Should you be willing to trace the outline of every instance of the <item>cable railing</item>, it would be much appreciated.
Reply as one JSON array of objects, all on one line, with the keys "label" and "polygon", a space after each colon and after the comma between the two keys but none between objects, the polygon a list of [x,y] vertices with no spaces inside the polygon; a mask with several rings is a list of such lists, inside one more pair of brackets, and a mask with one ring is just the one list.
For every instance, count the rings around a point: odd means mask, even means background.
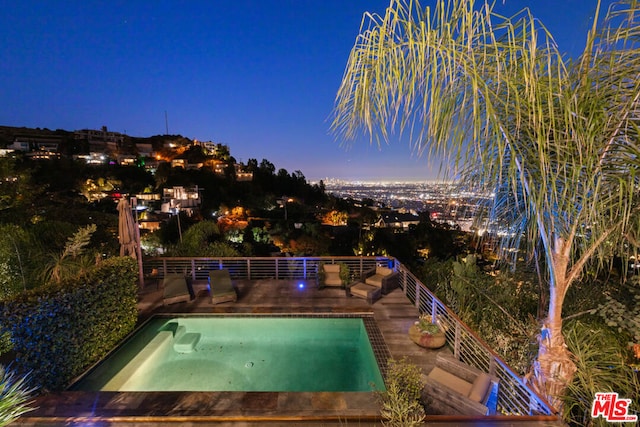
[{"label": "cable railing", "polygon": [[313,280],[317,279],[320,266],[325,263],[345,263],[349,268],[350,280],[358,280],[365,271],[383,264],[393,267],[396,261],[392,258],[384,257],[253,257],[249,258],[223,257],[218,258],[172,257],[158,257],[144,259],[143,270],[145,277],[149,278],[162,279],[166,274],[175,273],[181,274],[189,278],[193,281],[206,281],[210,270],[223,269],[228,270],[232,279],[244,279],[249,280],[270,279]]},{"label": "cable railing", "polygon": [[380,265],[390,267],[399,273],[401,288],[408,299],[421,313],[430,315],[445,331],[447,342],[457,359],[498,378],[500,382],[497,399],[497,412],[506,415],[554,415],[554,410],[546,401],[525,385],[521,377],[517,374],[447,307],[403,265],[393,257],[248,257],[244,258],[228,257],[213,258],[177,257],[161,257],[144,259],[143,268],[145,277],[159,279],[170,273],[178,273],[190,278],[194,282],[207,282],[209,270],[227,269],[232,279],[257,280],[263,279],[286,280],[317,280],[321,265],[325,263],[344,263],[349,267],[350,281],[359,280],[365,272]]},{"label": "cable railing", "polygon": [[521,377],[517,374],[481,339],[469,328],[402,264],[397,263],[397,269],[400,273],[400,286],[409,300],[416,306],[421,313],[430,315],[445,331],[447,342],[451,347],[456,359],[475,367],[498,378],[500,382],[497,399],[497,412],[506,415],[554,415],[554,410],[546,401],[525,385]]}]

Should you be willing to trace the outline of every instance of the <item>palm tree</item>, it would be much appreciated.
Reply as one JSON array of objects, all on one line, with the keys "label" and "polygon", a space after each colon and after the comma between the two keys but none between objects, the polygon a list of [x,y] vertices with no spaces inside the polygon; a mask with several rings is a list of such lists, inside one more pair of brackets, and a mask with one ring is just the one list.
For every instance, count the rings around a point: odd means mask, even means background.
[{"label": "palm tree", "polygon": [[542,261],[549,291],[549,304],[539,337],[539,352],[530,374],[533,385],[558,408],[562,405],[559,399],[576,370],[562,336],[562,307],[568,289],[589,268],[603,266],[615,254],[625,254],[638,240],[638,174],[640,166],[638,136],[640,113],[640,9],[637,0],[629,0],[613,5],[600,23],[600,3],[582,55],[575,61],[562,56],[548,31],[526,9],[510,19],[497,15],[491,4],[469,0],[438,0],[433,7],[422,8],[417,1],[392,0],[384,16],[367,14],[352,51],[336,99],[331,131],[349,140],[364,130],[375,141],[388,141],[393,132],[408,136],[414,150],[421,154],[442,156],[453,173],[495,194],[488,212],[490,223],[510,231],[498,244],[501,249],[526,247],[532,261]]}]

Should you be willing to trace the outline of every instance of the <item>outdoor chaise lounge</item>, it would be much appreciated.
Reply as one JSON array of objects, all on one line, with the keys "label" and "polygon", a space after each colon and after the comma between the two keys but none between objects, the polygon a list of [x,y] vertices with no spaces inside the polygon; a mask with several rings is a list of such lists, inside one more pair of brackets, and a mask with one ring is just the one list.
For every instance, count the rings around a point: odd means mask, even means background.
[{"label": "outdoor chaise lounge", "polygon": [[436,357],[436,365],[429,374],[423,378],[425,382],[422,397],[428,408],[437,414],[448,415],[490,415],[495,414],[495,404],[488,403],[496,400],[490,398],[497,393],[498,379],[457,360],[450,355],[439,353]]},{"label": "outdoor chaise lounge", "polygon": [[163,304],[166,305],[181,302],[188,302],[191,300],[191,296],[186,279],[182,274],[169,274],[163,278]]},{"label": "outdoor chaise lounge", "polygon": [[209,272],[209,284],[211,300],[212,304],[217,304],[227,302],[235,302],[237,299],[237,294],[235,289],[232,284],[228,270],[223,269],[221,270],[213,270]]}]

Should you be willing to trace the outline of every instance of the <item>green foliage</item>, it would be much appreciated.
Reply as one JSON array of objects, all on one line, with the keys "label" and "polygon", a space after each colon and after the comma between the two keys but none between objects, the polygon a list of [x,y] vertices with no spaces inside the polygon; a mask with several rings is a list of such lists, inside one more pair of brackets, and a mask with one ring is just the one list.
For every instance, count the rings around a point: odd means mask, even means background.
[{"label": "green foliage", "polygon": [[222,237],[216,222],[205,220],[191,226],[183,235],[183,240],[168,252],[168,256],[184,256],[207,257],[229,257],[240,256],[240,253],[231,245],[220,240]]},{"label": "green foliage", "polygon": [[20,210],[27,207],[38,192],[32,181],[31,172],[20,166],[15,158],[7,157],[0,157],[0,187],[0,212],[2,215],[2,219],[11,219],[19,220]]},{"label": "green foliage", "polygon": [[437,333],[441,331],[440,326],[436,323],[431,322],[431,316],[423,314],[419,318],[417,322],[418,329],[423,333],[432,334]]},{"label": "green foliage", "polygon": [[421,372],[419,367],[411,363],[405,357],[400,360],[391,359],[388,363],[386,379],[385,383],[387,391],[378,393],[381,403],[381,414],[384,420],[386,420],[383,424],[390,427],[402,427],[417,426],[421,425],[425,418],[425,412],[421,402],[421,395],[424,385],[421,379]]},{"label": "green foliage", "polygon": [[2,365],[0,365],[0,427],[3,427],[13,422],[21,415],[33,409],[30,400],[31,396],[36,390],[27,384],[27,376],[19,377],[13,372],[10,371]]},{"label": "green foliage", "polygon": [[202,248],[201,255],[198,256],[213,257],[237,257],[241,256],[240,252],[234,247],[224,242],[219,241],[217,242],[213,242]]},{"label": "green foliage", "polygon": [[0,355],[4,354],[12,350],[13,346],[11,339],[10,333],[6,332],[4,333],[0,333]]},{"label": "green foliage", "polygon": [[49,262],[42,268],[43,282],[46,283],[52,282],[59,283],[64,278],[72,277],[83,273],[94,259],[84,256],[84,252],[97,228],[95,224],[91,224],[76,231],[73,236],[69,237],[63,250],[59,253],[51,253]]},{"label": "green foliage", "polygon": [[205,220],[191,226],[183,235],[183,239],[181,245],[185,250],[196,250],[201,247],[205,246],[209,243],[220,239],[221,235],[219,228],[214,221]]},{"label": "green foliage", "polygon": [[35,235],[42,246],[44,251],[60,252],[63,251],[68,238],[78,231],[78,226],[68,222],[57,220],[45,220],[37,222],[30,227],[29,230],[33,235]]},{"label": "green foliage", "polygon": [[636,343],[640,343],[640,289],[638,286],[639,277],[635,276],[632,281],[634,282],[629,288],[626,297],[626,301],[621,301],[608,294],[604,294],[605,302],[600,305],[596,311],[609,327],[613,328],[626,337]]},{"label": "green foliage", "polygon": [[338,263],[340,266],[340,270],[339,275],[342,281],[343,285],[345,285],[349,283],[351,279],[350,276],[350,270],[349,266],[345,263]]},{"label": "green foliage", "polygon": [[[451,263],[428,264],[435,269],[433,274],[427,269],[421,269],[421,275],[429,278],[435,275],[439,277],[436,287],[436,293],[466,324],[477,332],[489,346],[499,353],[516,372],[523,374],[527,372],[537,349],[535,338],[540,327],[536,319],[538,298],[534,277],[524,271],[518,273],[500,272],[490,275],[477,268],[475,256],[470,255],[465,258]],[[450,265],[450,272],[445,271]]]},{"label": "green foliage", "polygon": [[640,383],[637,374],[632,367],[625,363],[626,357],[621,350],[616,336],[606,329],[601,327],[596,323],[577,322],[567,322],[565,333],[566,343],[573,356],[577,371],[563,398],[564,404],[564,419],[573,426],[602,426],[609,425],[600,417],[592,420],[590,413],[593,400],[596,392],[617,392],[621,398],[632,398],[631,413],[637,413],[640,409],[640,402],[637,398],[640,394]]},{"label": "green foliage", "polygon": [[131,257],[109,258],[82,277],[64,280],[60,283],[24,292],[3,303],[0,307],[0,313],[4,320],[1,332],[10,332],[14,346],[17,368],[25,372],[31,371],[35,382],[46,389],[59,390],[66,386],[70,380],[101,358],[129,333],[133,330],[137,319],[137,264]]},{"label": "green foliage", "polygon": [[452,272],[452,265],[454,261],[453,259],[443,260],[445,261],[435,258],[429,258],[422,265],[411,268],[412,270],[421,281],[424,284],[433,292],[434,292],[444,284],[449,283]]},{"label": "green foliage", "polygon": [[163,245],[161,239],[160,233],[147,233],[141,236],[141,247],[145,256],[160,256],[163,249]]},{"label": "green foliage", "polygon": [[266,227],[253,227],[251,230],[252,236],[255,243],[263,244],[267,244],[271,242],[271,238]]},{"label": "green foliage", "polygon": [[10,297],[18,292],[27,288],[28,264],[27,266],[28,259],[29,247],[33,242],[28,232],[16,225],[0,225],[0,235],[3,237],[0,240],[0,300]]},{"label": "green foliage", "polygon": [[474,322],[475,313],[482,307],[482,299],[478,290],[481,289],[486,289],[491,278],[478,269],[476,265],[476,258],[473,254],[452,263],[451,266],[452,270],[448,281],[439,281],[436,289],[436,293],[441,296],[447,305],[466,323],[472,325]]}]

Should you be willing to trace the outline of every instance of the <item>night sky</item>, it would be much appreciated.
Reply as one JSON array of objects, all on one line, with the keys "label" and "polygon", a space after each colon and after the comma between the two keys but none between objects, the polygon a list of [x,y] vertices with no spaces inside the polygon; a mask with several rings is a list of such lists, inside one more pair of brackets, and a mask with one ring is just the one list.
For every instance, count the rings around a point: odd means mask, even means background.
[{"label": "night sky", "polygon": [[[329,178],[370,180],[404,180],[419,181],[435,178],[437,170],[424,159],[412,155],[406,140],[377,149],[364,135],[347,150],[329,132],[329,119],[344,68],[365,11],[383,14],[389,0],[257,0],[207,1],[129,0],[97,1],[93,0],[5,1],[0,6],[0,125],[72,130],[107,126],[109,130],[142,137],[166,133],[165,111],[170,134],[180,134],[189,138],[227,144],[238,161],[269,159],[278,169],[299,170],[310,180]],[[499,0],[499,10],[509,15],[527,5],[551,31],[562,50],[575,57],[581,52],[597,0]],[[423,7],[433,2],[422,0]]]}]

